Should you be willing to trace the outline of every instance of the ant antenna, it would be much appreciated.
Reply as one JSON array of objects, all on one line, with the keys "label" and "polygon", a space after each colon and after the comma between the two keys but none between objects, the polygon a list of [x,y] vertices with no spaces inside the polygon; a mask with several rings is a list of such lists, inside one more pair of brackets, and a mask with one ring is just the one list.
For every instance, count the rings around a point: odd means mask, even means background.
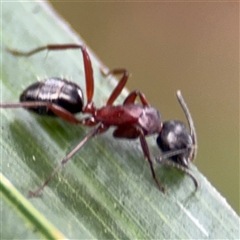
[{"label": "ant antenna", "polygon": [[193,142],[193,146],[191,146],[192,150],[191,156],[191,160],[194,160],[197,154],[197,137],[195,128],[192,117],[186,103],[183,98],[180,90],[179,89],[176,93],[178,101],[182,108],[187,119],[190,130],[190,134]]}]

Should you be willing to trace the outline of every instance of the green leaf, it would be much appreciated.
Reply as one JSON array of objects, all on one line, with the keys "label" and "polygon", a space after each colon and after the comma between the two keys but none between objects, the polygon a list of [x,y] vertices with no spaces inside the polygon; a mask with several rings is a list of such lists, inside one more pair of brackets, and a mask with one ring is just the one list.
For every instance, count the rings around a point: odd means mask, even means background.
[{"label": "green leaf", "polygon": [[[47,226],[49,221],[65,236],[70,239],[218,239],[239,239],[239,218],[226,202],[193,165],[192,168],[201,185],[199,191],[194,191],[194,186],[190,178],[174,169],[155,165],[157,177],[168,190],[166,195],[159,192],[152,178],[148,164],[144,161],[139,141],[118,140],[112,137],[112,129],[108,132],[90,140],[83,149],[76,154],[64,168],[43,191],[42,197],[30,199],[25,199],[27,192],[36,189],[52,171],[59,162],[85,135],[90,129],[86,127],[73,125],[65,122],[60,119],[37,116],[23,109],[1,109],[1,172],[21,194],[14,194],[14,201],[11,200],[12,188],[9,184],[5,186],[1,177],[1,185],[2,203],[1,214],[2,218],[1,229],[3,239],[30,239],[37,238],[39,233],[48,238],[44,231],[44,227],[40,227],[36,222],[42,220]],[[51,43],[83,43],[64,21],[58,17],[45,2],[2,2],[1,93],[1,102],[17,102],[21,92],[38,78],[43,79],[47,77],[59,77],[63,76],[74,81],[82,87],[85,93],[84,73],[81,52],[77,50],[53,52],[42,52],[28,58],[13,56],[6,51],[6,47],[15,48],[25,51]],[[111,77],[105,78],[100,71],[106,67],[90,52],[94,72],[95,86],[94,100],[98,106],[103,106],[116,83]],[[18,204],[22,202],[29,212],[35,212],[30,208],[30,202],[41,215],[35,213],[36,223]],[[160,153],[153,137],[149,137],[148,141],[150,149],[153,155]],[[121,103],[126,95],[126,91],[119,97],[117,104]]]},{"label": "green leaf", "polygon": [[[0,172],[0,185],[3,198],[4,197],[6,197],[6,202],[11,203],[14,210],[15,210],[16,207],[16,212],[21,214],[23,218],[25,218],[28,223],[32,224],[33,229],[38,229],[39,232],[47,239],[65,239],[65,238],[58,230],[53,227],[51,223],[50,223],[32,206],[30,202],[25,199]],[[10,239],[9,236],[5,237],[1,236],[3,240],[4,239]],[[12,210],[12,209],[8,209],[8,213],[14,212],[15,215],[15,211],[10,211]],[[21,223],[18,222],[17,227],[21,226]],[[4,202],[4,208],[9,206],[7,206],[6,207]],[[2,233],[4,234],[7,232],[5,231]]]}]

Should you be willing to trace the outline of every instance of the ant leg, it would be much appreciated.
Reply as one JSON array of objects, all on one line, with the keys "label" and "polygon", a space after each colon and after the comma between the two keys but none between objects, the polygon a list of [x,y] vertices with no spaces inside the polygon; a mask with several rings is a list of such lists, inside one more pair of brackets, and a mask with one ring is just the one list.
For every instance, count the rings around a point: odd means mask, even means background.
[{"label": "ant leg", "polygon": [[29,108],[38,107],[45,106],[48,104],[45,102],[36,102],[32,101],[34,102],[26,102],[10,103],[0,103],[0,108]]},{"label": "ant leg", "polygon": [[170,152],[155,158],[157,163],[162,164],[160,165],[165,165],[176,168],[181,171],[188,175],[191,177],[194,183],[196,190],[198,189],[199,185],[197,180],[191,171],[187,168],[183,166],[182,165],[172,161],[166,158],[168,158],[172,156],[177,155],[181,153],[186,151],[186,149],[180,149],[182,150],[170,151]]},{"label": "ant leg", "polygon": [[134,103],[137,97],[138,95],[140,99],[140,100],[144,107],[145,106],[150,106],[150,105],[147,100],[144,94],[141,92],[137,90],[135,90],[129,93],[129,94],[124,101],[123,104],[124,105],[132,103]]},{"label": "ant leg", "polygon": [[107,101],[106,105],[112,105],[113,103],[120,94],[122,90],[126,84],[127,81],[129,77],[129,72],[125,69],[113,69],[115,70],[111,70],[107,75],[113,74],[114,75],[123,74],[123,75],[121,79],[118,83],[117,85],[111,94]]},{"label": "ant leg", "polygon": [[[121,79],[111,94],[108,100],[106,105],[112,105],[113,103],[119,95],[126,84],[127,81],[129,77],[129,72],[125,69],[113,69],[115,70],[111,70],[108,74],[104,74],[107,75],[111,74],[115,75],[119,74],[123,74],[122,78]],[[150,105],[146,99],[145,95],[142,93],[136,90],[130,93],[124,101],[123,105],[124,104],[134,103],[138,95],[144,107],[145,106],[150,106]]]},{"label": "ant leg", "polygon": [[53,103],[38,101],[40,102],[36,102],[32,101],[34,102],[28,102],[10,103],[0,103],[0,108],[30,108],[41,107],[45,107],[50,110],[57,116],[63,119],[68,122],[77,124],[80,123],[80,119],[79,121],[74,115],[63,108]]},{"label": "ant leg", "polygon": [[198,189],[199,185],[197,180],[191,171],[185,167],[184,167],[181,165],[170,160],[166,159],[160,162],[162,163],[160,164],[165,165],[176,168],[181,171],[188,175],[193,180],[195,187],[196,191]]},{"label": "ant leg", "polygon": [[73,114],[61,107],[55,104],[48,104],[47,107],[47,109],[49,109],[57,116],[68,122],[76,124],[79,124],[81,121],[76,118]]},{"label": "ant leg", "polygon": [[86,47],[82,45],[76,44],[51,44],[43,46],[42,46],[26,52],[8,48],[7,49],[9,52],[16,56],[23,56],[28,57],[42,51],[46,50],[50,51],[57,50],[79,49],[81,49],[83,56],[85,75],[86,86],[87,98],[87,105],[91,103],[93,95],[94,89],[93,73],[91,61],[89,55],[86,50]]},{"label": "ant leg", "polygon": [[107,130],[108,128],[103,125],[99,125],[87,134],[73,149],[69,154],[65,156],[53,171],[40,187],[37,190],[33,191],[29,191],[28,196],[29,197],[35,197],[39,195],[47,184],[48,184],[59,170],[75,155],[88,141],[88,140],[97,135]]},{"label": "ant leg", "polygon": [[164,193],[166,192],[165,189],[160,183],[157,178],[153,167],[153,163],[150,157],[150,154],[148,146],[144,135],[142,131],[140,131],[140,140],[142,148],[144,155],[147,159],[150,166],[151,172],[152,172],[152,176],[158,187],[160,191],[162,191]]}]

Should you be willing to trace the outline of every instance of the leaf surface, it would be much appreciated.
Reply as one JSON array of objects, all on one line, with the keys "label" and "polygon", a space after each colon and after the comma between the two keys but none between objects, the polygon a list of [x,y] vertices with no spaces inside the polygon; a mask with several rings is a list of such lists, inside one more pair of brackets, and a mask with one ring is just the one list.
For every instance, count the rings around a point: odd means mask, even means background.
[{"label": "leaf surface", "polygon": [[[191,179],[174,169],[159,166],[155,166],[158,178],[169,191],[164,196],[157,188],[152,178],[148,164],[144,161],[139,141],[118,140],[112,137],[112,130],[89,141],[83,149],[75,156],[71,160],[44,190],[42,197],[31,199],[26,198],[27,191],[36,189],[51,172],[58,163],[85,135],[90,129],[86,127],[72,125],[59,119],[37,116],[22,109],[1,109],[1,172],[17,189],[25,200],[30,202],[46,221],[51,223],[65,236],[70,239],[215,239],[219,238],[232,239],[239,237],[239,219],[223,198],[216,191],[193,165],[192,168],[201,185],[196,193]],[[28,58],[13,56],[6,51],[6,47],[15,48],[25,51],[51,43],[83,43],[64,21],[58,17],[45,2],[2,2],[1,93],[1,102],[17,102],[21,92],[38,78],[43,79],[47,77],[64,77],[74,81],[83,88],[85,94],[84,72],[81,51],[75,50],[52,52],[42,52]],[[17,207],[17,201],[13,204],[9,199],[11,192],[9,188],[4,192],[2,186],[2,204],[1,215],[5,217],[2,221],[2,238],[9,239],[19,238],[28,239],[37,238],[39,233],[45,236],[43,229],[33,223],[31,219]],[[97,106],[103,106],[117,82],[113,78],[102,76],[100,68],[105,68],[91,52],[95,83],[94,100]],[[149,137],[148,141],[150,149],[153,155],[160,153],[155,143],[155,137]],[[127,94],[123,94],[118,99],[117,104],[121,103]],[[24,216],[25,222],[18,216]]]}]

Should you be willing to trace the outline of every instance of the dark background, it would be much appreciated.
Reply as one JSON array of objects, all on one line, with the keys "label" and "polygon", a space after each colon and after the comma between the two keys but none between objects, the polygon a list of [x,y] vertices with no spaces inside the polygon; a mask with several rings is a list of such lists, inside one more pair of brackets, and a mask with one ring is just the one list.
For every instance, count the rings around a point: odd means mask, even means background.
[{"label": "dark background", "polygon": [[138,89],[144,92],[149,102],[161,111],[163,119],[178,119],[185,120],[181,109],[178,104],[174,94],[177,89],[181,89],[195,122],[198,136],[198,155],[195,163],[199,169],[226,199],[239,214],[239,3],[198,2],[194,3],[186,2],[144,2],[135,3],[121,2],[51,2],[53,6],[83,39],[86,43],[110,69],[117,67],[125,67],[133,74],[126,87],[130,90]]}]

